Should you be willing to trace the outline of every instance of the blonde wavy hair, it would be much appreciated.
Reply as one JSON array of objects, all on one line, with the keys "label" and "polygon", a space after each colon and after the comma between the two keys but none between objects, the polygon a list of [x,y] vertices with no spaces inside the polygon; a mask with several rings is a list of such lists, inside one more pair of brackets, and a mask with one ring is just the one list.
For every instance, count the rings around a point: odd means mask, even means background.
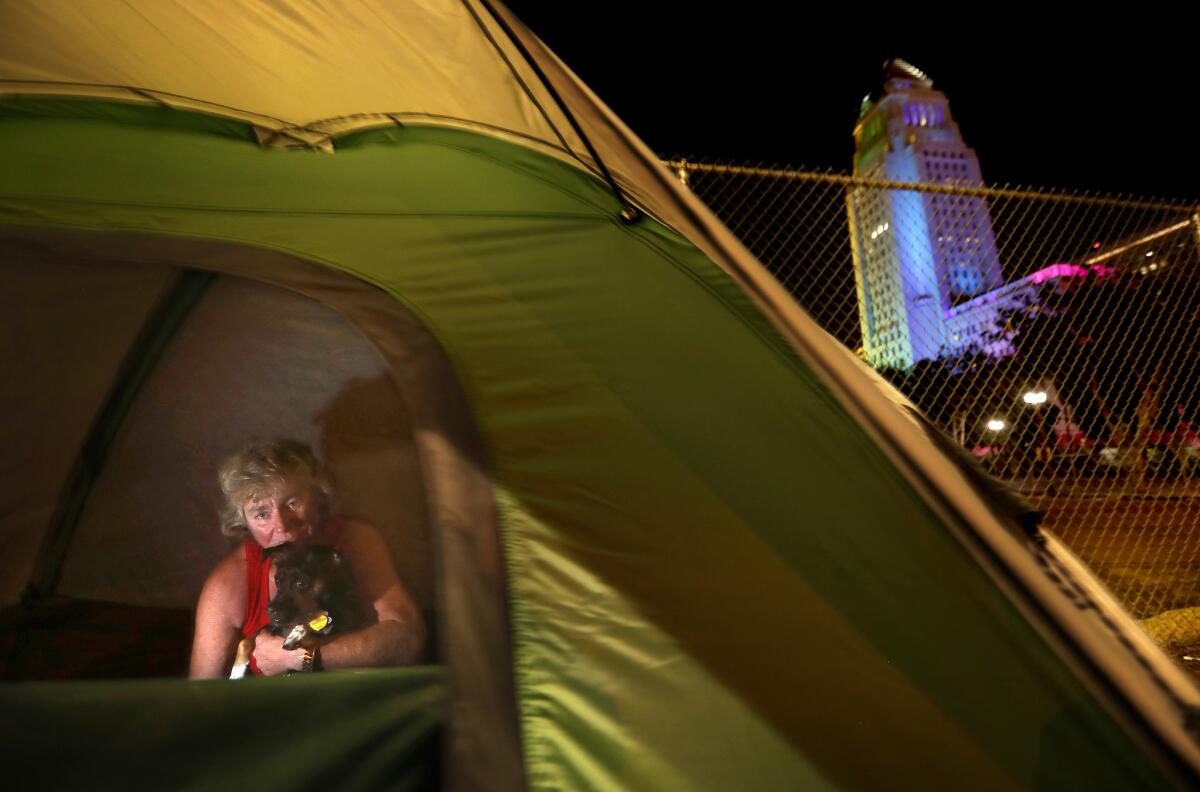
[{"label": "blonde wavy hair", "polygon": [[278,439],[270,442],[254,441],[237,453],[225,459],[218,470],[218,482],[224,498],[220,519],[222,533],[232,538],[244,538],[249,531],[243,509],[244,504],[249,501],[272,496],[278,492],[287,477],[299,473],[309,478],[318,502],[319,514],[322,520],[331,513],[334,493],[333,481],[327,470],[318,460],[308,445],[292,439]]}]

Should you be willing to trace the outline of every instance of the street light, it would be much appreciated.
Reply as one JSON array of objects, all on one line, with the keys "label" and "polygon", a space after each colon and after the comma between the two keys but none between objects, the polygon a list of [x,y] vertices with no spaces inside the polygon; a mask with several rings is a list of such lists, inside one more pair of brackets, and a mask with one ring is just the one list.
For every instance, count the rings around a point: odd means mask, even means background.
[{"label": "street light", "polygon": [[1023,401],[1027,404],[1036,406],[1045,403],[1047,399],[1047,395],[1045,391],[1028,391],[1023,396]]},{"label": "street light", "polygon": [[1001,432],[1006,426],[1005,420],[994,418],[987,421],[986,428],[993,432]]}]

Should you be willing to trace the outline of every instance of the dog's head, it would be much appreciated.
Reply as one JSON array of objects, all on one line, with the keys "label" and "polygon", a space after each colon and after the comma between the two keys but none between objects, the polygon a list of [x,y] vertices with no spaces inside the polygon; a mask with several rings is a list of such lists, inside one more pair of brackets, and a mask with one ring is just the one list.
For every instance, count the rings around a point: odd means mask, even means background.
[{"label": "dog's head", "polygon": [[290,544],[272,548],[269,552],[276,565],[275,580],[277,592],[267,608],[272,633],[285,636],[294,625],[308,623],[321,614],[326,614],[332,621],[331,628],[339,632],[356,627],[360,614],[356,590],[348,563],[338,551],[328,546]]}]

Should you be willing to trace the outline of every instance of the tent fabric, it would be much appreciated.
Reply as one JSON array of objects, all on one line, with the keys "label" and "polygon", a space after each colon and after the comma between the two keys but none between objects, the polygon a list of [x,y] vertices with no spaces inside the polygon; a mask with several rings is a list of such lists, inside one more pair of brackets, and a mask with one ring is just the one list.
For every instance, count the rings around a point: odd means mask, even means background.
[{"label": "tent fabric", "polygon": [[[0,200],[0,222],[80,229],[132,229],[281,249],[367,279],[412,308],[449,353],[483,435],[504,542],[526,773],[534,788],[865,786],[918,772],[931,783],[1002,787],[1085,779],[1097,785],[1157,786],[1164,777],[987,575],[881,450],[766,325],[720,270],[678,235],[648,219],[630,227],[614,220],[614,197],[588,174],[510,143],[451,130],[411,129],[360,134],[331,156],[263,151],[230,138],[95,122],[24,119],[0,123],[0,151],[19,152]],[[87,173],[57,175],[52,165],[66,150],[85,155]]]},{"label": "tent fabric", "polygon": [[[43,531],[53,516],[60,491],[100,404],[112,387],[127,350],[141,328],[141,322],[166,290],[171,273],[160,270],[146,272],[134,266],[116,264],[101,271],[73,261],[39,261],[37,267],[28,266],[27,250],[10,249],[0,259],[0,274],[6,285],[0,297],[5,312],[4,357],[9,372],[0,391],[0,407],[6,419],[0,425],[0,551],[0,604],[16,601],[31,578]],[[40,266],[57,268],[57,278],[46,278]],[[64,382],[63,371],[71,371],[70,379]],[[55,329],[51,334],[43,330],[48,324]]]},{"label": "tent fabric", "polygon": [[[258,127],[262,139],[275,144],[329,147],[331,139],[369,128],[402,123],[467,124],[558,150],[592,169],[603,166],[642,206],[677,229],[692,223],[676,206],[681,194],[656,182],[660,168],[644,148],[629,151],[630,131],[498,1],[465,0],[435,3],[365,3],[327,8],[294,0],[234,10],[220,0],[189,3],[185,8],[151,1],[104,8],[100,18],[68,0],[6,4],[0,11],[0,26],[10,32],[0,78],[8,95],[54,95],[142,101],[246,121]],[[237,80],[226,79],[211,64],[235,65]],[[531,69],[523,52],[533,52],[540,69]],[[582,128],[599,161],[575,129]],[[558,97],[566,97],[570,118],[562,108]]]},{"label": "tent fabric", "polygon": [[[544,788],[775,788],[895,785],[898,781],[991,788],[1078,785],[1147,789],[1192,781],[1200,761],[1182,718],[1197,696],[1150,649],[1127,638],[1132,625],[1073,567],[1059,547],[1022,536],[841,348],[831,342],[723,227],[655,162],[651,153],[539,42],[497,3],[362,4],[347,12],[287,1],[263,6],[192,6],[131,2],[109,16],[81,5],[5,5],[0,100],[0,228],[103,247],[117,235],[233,252],[217,269],[256,272],[264,260],[341,273],[395,302],[444,351],[470,422],[431,410],[413,418],[423,471],[437,474],[428,513],[449,526],[435,532],[453,701],[450,769],[471,768],[476,749],[496,776],[462,775],[449,783]],[[651,215],[631,224],[572,131],[578,126],[625,193]],[[403,370],[357,304],[342,314],[377,346],[400,389]],[[487,487],[489,498],[454,507],[453,483]],[[482,510],[494,511],[500,537],[473,528]],[[508,674],[515,689],[488,695],[483,681]],[[519,726],[522,764],[505,758]],[[104,399],[99,386],[80,394],[81,403]],[[459,428],[440,437],[431,416]]]},{"label": "tent fabric", "polygon": [[[292,130],[283,140],[314,141],[364,125],[392,124],[387,116],[460,119],[562,147],[583,150],[558,108],[479,2],[337,4],[328,6],[294,0],[234,7],[221,0],[202,0],[181,5],[152,2],[101,5],[52,0],[48,2],[5,3],[0,13],[6,43],[0,78],[13,83],[9,90],[114,96],[113,88],[135,87],[142,98],[190,109],[199,104],[210,112],[245,118],[270,128]],[[236,64],[234,80],[214,64]]]},{"label": "tent fabric", "polygon": [[[445,676],[441,668],[420,668],[282,677],[242,684],[214,681],[187,684],[171,681],[38,683],[0,686],[0,739],[6,758],[6,785],[21,789],[127,789],[133,786],[160,789],[274,789],[419,790],[439,788],[440,768],[439,729],[444,718]],[[281,732],[282,739],[263,738],[263,732]]]}]

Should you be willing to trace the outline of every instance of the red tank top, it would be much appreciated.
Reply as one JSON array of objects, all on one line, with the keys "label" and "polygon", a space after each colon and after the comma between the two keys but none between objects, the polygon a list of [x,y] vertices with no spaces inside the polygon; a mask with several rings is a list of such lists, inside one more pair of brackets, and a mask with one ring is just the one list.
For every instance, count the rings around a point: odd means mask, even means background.
[{"label": "red tank top", "polygon": [[[243,637],[254,636],[271,622],[266,610],[271,598],[270,591],[272,572],[272,561],[252,538],[247,537],[243,543],[246,563],[247,587],[246,607],[242,630]],[[345,518],[335,516],[328,519],[321,532],[328,536],[333,547],[339,550],[342,531],[345,523]],[[248,668],[253,675],[262,675],[252,654]]]}]

